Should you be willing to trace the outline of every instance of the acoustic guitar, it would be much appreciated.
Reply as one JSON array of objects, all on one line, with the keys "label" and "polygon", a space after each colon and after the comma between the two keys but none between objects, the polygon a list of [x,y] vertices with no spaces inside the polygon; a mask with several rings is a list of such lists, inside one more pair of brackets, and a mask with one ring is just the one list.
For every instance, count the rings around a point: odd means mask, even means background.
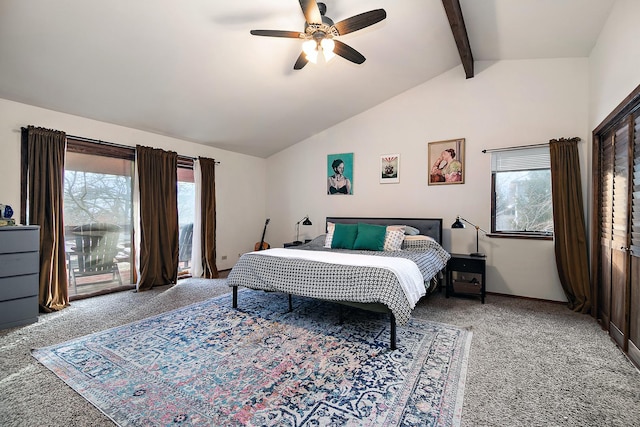
[{"label": "acoustic guitar", "polygon": [[270,245],[266,242],[264,240],[266,232],[267,225],[269,224],[270,220],[268,217],[265,222],[261,240],[260,242],[255,244],[254,251],[258,251],[271,248],[270,247]]}]

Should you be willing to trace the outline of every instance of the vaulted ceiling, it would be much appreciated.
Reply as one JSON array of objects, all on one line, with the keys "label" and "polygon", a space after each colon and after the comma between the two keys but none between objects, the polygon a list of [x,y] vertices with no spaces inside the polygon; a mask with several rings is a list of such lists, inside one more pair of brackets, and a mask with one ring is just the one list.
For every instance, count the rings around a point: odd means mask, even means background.
[{"label": "vaulted ceiling", "polygon": [[[384,8],[388,17],[381,22],[338,38],[367,57],[360,66],[337,56],[328,63],[310,64],[297,71],[292,68],[301,51],[301,40],[253,36],[248,31],[256,29],[303,31],[305,21],[299,2],[292,0],[108,0],[0,0],[0,98],[187,140],[264,158],[368,109],[461,64],[461,59],[442,0],[325,0],[327,15],[336,22],[368,10]],[[588,57],[616,0],[459,0],[474,61],[578,57]],[[461,68],[460,79],[466,78],[465,69]]]}]

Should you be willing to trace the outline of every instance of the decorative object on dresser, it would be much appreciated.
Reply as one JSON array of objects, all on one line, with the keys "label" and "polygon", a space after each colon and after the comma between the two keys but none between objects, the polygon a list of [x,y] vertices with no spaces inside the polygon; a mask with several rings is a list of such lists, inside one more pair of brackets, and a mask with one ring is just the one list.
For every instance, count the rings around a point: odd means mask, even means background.
[{"label": "decorative object on dresser", "polygon": [[0,227],[0,329],[10,328],[36,322],[38,320],[39,264],[40,226],[35,226]]},{"label": "decorative object on dresser", "polygon": [[12,207],[8,205],[0,204],[0,227],[3,226],[16,226],[15,221],[12,217],[13,215],[13,211]]},{"label": "decorative object on dresser", "polygon": [[486,291],[486,258],[463,254],[458,254],[452,253],[450,258],[447,263],[446,272],[446,299],[450,296],[475,296],[480,297],[482,304],[484,304]]},{"label": "decorative object on dresser", "polygon": [[0,218],[8,219],[12,218],[13,214],[13,210],[11,206],[9,205],[0,204]]},{"label": "decorative object on dresser", "polygon": [[483,257],[487,256],[483,253],[479,252],[479,230],[487,234],[487,232],[478,226],[463,218],[459,216],[457,216],[456,220],[451,226],[452,229],[458,229],[465,228],[464,222],[465,222],[472,226],[476,228],[476,252],[470,254],[470,256],[479,257]]},{"label": "decorative object on dresser", "polygon": [[296,223],[296,239],[293,243],[296,245],[299,245],[303,243],[299,239],[299,229],[301,222],[302,224],[303,225],[308,226],[312,225],[312,223],[309,219],[308,215],[305,216],[305,217]]}]

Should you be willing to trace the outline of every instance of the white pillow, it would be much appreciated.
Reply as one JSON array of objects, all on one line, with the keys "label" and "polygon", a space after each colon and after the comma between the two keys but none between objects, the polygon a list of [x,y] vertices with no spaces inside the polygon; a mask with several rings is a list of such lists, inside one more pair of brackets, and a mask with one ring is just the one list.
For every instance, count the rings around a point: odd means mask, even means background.
[{"label": "white pillow", "polygon": [[426,240],[435,241],[435,239],[429,236],[423,235],[407,235],[403,238],[408,241],[413,241]]},{"label": "white pillow", "polygon": [[331,222],[327,222],[327,233],[326,235],[324,247],[327,248],[331,248],[331,247],[333,236],[335,229],[335,224]]},{"label": "white pillow", "polygon": [[421,232],[418,229],[410,226],[406,226],[405,229],[405,234],[410,235],[417,235]]},{"label": "white pillow", "polygon": [[404,231],[403,229],[398,229],[393,226],[387,227],[384,244],[384,251],[396,251],[401,250],[403,242],[405,238]]}]

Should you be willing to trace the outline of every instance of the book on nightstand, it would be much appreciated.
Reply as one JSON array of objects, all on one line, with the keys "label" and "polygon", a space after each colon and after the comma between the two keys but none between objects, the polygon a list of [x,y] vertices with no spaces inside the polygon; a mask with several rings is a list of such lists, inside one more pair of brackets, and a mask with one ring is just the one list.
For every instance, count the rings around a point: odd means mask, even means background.
[{"label": "book on nightstand", "polygon": [[15,226],[15,219],[11,218],[0,218],[0,227],[5,226]]}]

